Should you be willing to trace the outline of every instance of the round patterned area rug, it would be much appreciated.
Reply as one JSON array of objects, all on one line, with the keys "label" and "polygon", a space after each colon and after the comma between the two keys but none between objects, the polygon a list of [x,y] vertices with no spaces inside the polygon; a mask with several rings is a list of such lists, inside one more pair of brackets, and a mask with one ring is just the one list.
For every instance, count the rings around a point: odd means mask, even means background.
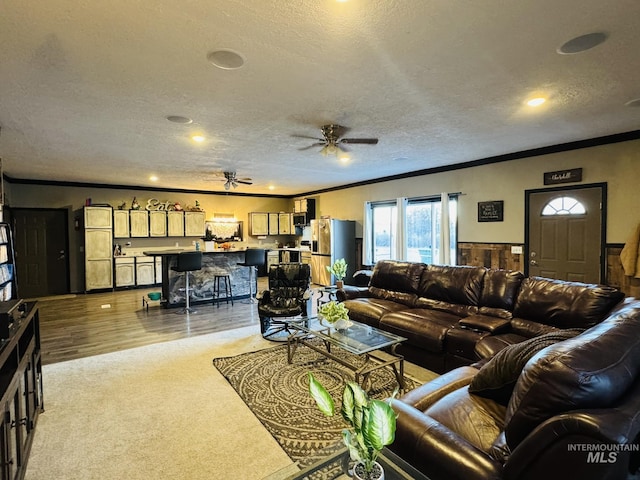
[{"label": "round patterned area rug", "polygon": [[[332,447],[341,448],[341,431],[347,426],[339,412],[344,383],[355,380],[353,371],[309,348],[301,346],[297,349],[291,365],[287,361],[287,347],[282,345],[276,347],[232,357],[213,359],[213,364],[224,376],[255,415],[279,443],[292,460],[299,461],[301,465],[307,465],[327,455]],[[319,411],[308,390],[308,372],[312,372],[331,394],[336,405],[337,414],[332,417],[327,417]],[[372,398],[384,399],[392,395],[397,385],[395,375],[388,366],[371,373],[371,387],[368,392]],[[362,365],[364,358],[334,347],[332,353],[340,356],[353,365]],[[406,389],[416,388],[420,383],[405,377]]]}]

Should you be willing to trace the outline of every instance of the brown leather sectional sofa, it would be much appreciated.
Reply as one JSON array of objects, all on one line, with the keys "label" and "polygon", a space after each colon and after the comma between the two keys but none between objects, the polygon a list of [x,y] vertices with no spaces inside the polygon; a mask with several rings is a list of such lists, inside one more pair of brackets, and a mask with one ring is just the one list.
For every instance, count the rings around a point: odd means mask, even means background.
[{"label": "brown leather sectional sofa", "polygon": [[546,333],[568,328],[588,328],[600,322],[614,306],[622,300],[623,293],[611,287],[582,284],[535,277],[525,278],[521,272],[465,266],[443,266],[387,260],[375,264],[368,288],[348,286],[338,292],[337,298],[345,303],[352,319],[408,338],[398,349],[410,361],[440,373],[490,357],[506,346]]},{"label": "brown leather sectional sofa", "polygon": [[[398,414],[396,437],[391,448],[433,480],[523,480],[546,479],[617,480],[640,479],[640,302],[608,287],[527,277],[515,273],[467,267],[443,267],[387,261],[375,267],[368,291],[351,289],[341,293],[355,318],[407,335],[414,353],[428,352],[430,361],[443,357],[442,370],[462,359],[478,362],[455,368],[393,401],[392,405]],[[476,339],[472,348],[459,349],[459,338]],[[430,328],[420,324],[433,318],[437,327]],[[469,336],[459,335],[457,330],[471,329]],[[395,301],[392,292],[397,290],[402,301]],[[489,327],[480,322],[484,316]],[[463,320],[472,316],[471,324]],[[402,270],[408,274],[402,281]]]}]

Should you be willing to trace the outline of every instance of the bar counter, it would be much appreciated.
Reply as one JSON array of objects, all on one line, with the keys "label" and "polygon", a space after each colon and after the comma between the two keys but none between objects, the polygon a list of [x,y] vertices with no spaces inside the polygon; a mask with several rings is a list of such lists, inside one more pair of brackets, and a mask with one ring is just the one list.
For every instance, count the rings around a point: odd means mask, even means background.
[{"label": "bar counter", "polygon": [[[248,298],[250,293],[250,282],[249,267],[236,265],[245,261],[245,250],[230,250],[219,249],[209,252],[203,251],[202,270],[191,272],[190,287],[192,304],[218,301],[213,297],[214,275],[222,271],[229,273],[234,300],[241,298]],[[169,249],[154,251],[144,251],[143,255],[162,258],[162,305],[167,308],[177,307],[185,305],[184,289],[185,285],[185,273],[172,271],[171,267],[177,266],[177,255],[182,252],[194,250],[186,249]]]}]

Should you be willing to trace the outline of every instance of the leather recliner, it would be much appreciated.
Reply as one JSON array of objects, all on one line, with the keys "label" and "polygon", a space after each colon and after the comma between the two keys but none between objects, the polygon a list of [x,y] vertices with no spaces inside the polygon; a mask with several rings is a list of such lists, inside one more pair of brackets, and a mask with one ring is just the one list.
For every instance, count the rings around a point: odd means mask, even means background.
[{"label": "leather recliner", "polygon": [[[605,320],[571,338],[542,347],[531,357],[522,358],[524,343],[516,344],[503,350],[491,360],[453,370],[393,401],[392,406],[398,414],[396,437],[390,448],[433,480],[537,480],[541,479],[624,480],[638,471],[640,456],[640,300],[627,299],[613,309]],[[514,383],[508,396],[500,399],[491,388],[491,384],[500,385],[503,394],[508,375]],[[512,369],[518,354],[525,365],[522,371]],[[527,341],[532,344],[556,332]]]}]

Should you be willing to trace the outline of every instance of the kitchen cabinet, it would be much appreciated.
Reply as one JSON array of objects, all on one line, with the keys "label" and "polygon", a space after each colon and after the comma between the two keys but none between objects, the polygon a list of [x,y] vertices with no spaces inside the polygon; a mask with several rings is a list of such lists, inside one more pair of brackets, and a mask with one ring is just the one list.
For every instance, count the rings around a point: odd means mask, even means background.
[{"label": "kitchen cabinet", "polygon": [[278,213],[278,233],[281,235],[290,235],[292,230],[291,229],[291,213]]},{"label": "kitchen cabinet", "polygon": [[115,257],[115,287],[135,286],[135,257]]},{"label": "kitchen cabinet", "polygon": [[113,210],[113,234],[115,238],[128,238],[130,235],[130,231],[129,210]]},{"label": "kitchen cabinet", "polygon": [[84,237],[85,243],[84,247],[85,253],[85,290],[88,291],[96,289],[113,288],[113,242],[112,219],[112,207],[85,207],[84,212],[85,226]]},{"label": "kitchen cabinet", "polygon": [[155,259],[155,284],[161,284],[162,282],[162,258],[160,257],[154,257]]},{"label": "kitchen cabinet", "polygon": [[279,258],[279,251],[277,250],[271,250],[267,252],[267,273],[269,270],[271,265],[276,265],[280,263]]},{"label": "kitchen cabinet", "polygon": [[185,235],[184,222],[184,211],[166,211],[167,217],[167,236],[172,237],[182,237]]},{"label": "kitchen cabinet", "polygon": [[264,236],[268,235],[269,231],[268,227],[269,221],[268,213],[256,212],[250,212],[251,235],[256,236]]},{"label": "kitchen cabinet", "polygon": [[271,235],[278,235],[279,233],[279,214],[277,213],[269,213],[268,216],[268,225],[269,223],[268,234]]},{"label": "kitchen cabinet", "polygon": [[185,236],[190,237],[203,237],[205,230],[205,212],[184,212]]},{"label": "kitchen cabinet", "polygon": [[146,210],[130,210],[130,237],[135,238],[149,237],[149,212]]},{"label": "kitchen cabinet", "polygon": [[141,286],[148,285],[152,285],[157,282],[155,282],[155,263],[153,257],[136,257],[136,285]]},{"label": "kitchen cabinet", "polygon": [[167,215],[166,211],[162,210],[156,211],[149,211],[149,233],[151,237],[167,237]]}]

